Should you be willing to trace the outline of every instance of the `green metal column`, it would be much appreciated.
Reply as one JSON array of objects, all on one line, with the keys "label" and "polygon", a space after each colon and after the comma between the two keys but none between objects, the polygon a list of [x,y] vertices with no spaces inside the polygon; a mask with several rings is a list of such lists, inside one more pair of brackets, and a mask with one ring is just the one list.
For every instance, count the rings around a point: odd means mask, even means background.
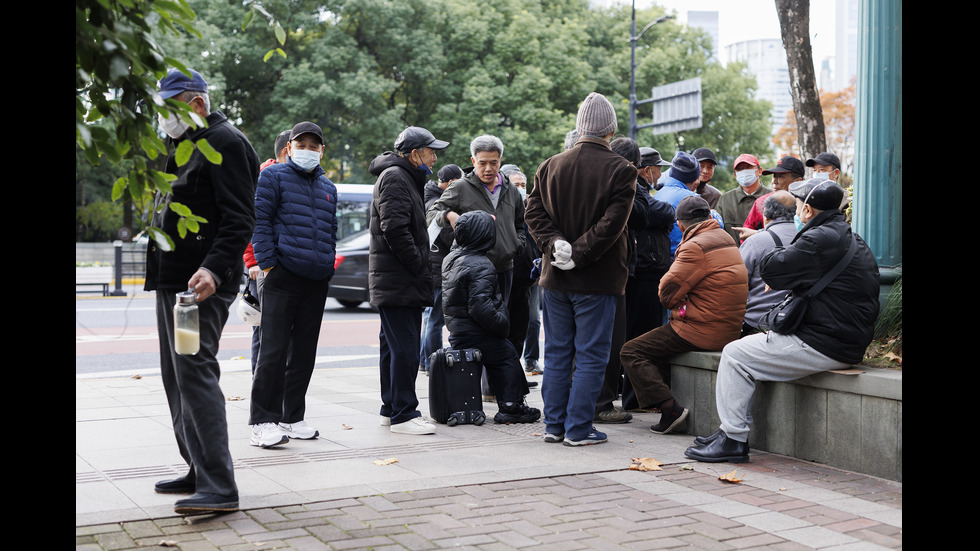
[{"label": "green metal column", "polygon": [[853,228],[867,241],[880,266],[898,266],[902,262],[902,2],[891,0],[861,0],[859,14],[859,38],[856,119],[854,193],[852,220]]}]

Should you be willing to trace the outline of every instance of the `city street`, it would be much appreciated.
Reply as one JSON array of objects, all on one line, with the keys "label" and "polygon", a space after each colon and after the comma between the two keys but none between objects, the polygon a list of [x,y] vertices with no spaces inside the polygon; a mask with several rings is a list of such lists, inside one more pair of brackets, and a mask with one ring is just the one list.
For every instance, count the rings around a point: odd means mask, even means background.
[{"label": "city street", "polygon": [[[153,293],[127,289],[127,297],[76,297],[76,377],[155,375],[159,373],[159,355],[155,316],[155,301]],[[376,365],[379,327],[378,315],[365,304],[356,309],[345,308],[332,299],[328,299],[324,312],[318,348],[317,368],[334,367],[363,367]],[[247,371],[251,369],[250,354],[252,329],[237,317],[233,307],[222,336],[219,355],[223,372]]]}]

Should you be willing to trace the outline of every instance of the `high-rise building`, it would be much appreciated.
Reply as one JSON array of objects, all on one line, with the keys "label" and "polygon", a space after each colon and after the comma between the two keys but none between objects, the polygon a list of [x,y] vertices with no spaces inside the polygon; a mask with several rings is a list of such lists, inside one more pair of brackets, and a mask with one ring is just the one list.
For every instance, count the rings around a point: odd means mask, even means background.
[{"label": "high-rise building", "polygon": [[687,26],[703,29],[711,38],[712,42],[712,52],[711,61],[720,62],[720,54],[721,46],[719,38],[719,13],[716,11],[687,11]]},{"label": "high-rise building", "polygon": [[726,47],[727,62],[744,62],[748,71],[756,76],[758,86],[757,98],[767,100],[773,104],[771,112],[773,128],[773,133],[783,125],[787,113],[792,107],[792,93],[786,55],[780,39],[757,39],[733,43]]},{"label": "high-rise building", "polygon": [[849,86],[851,80],[857,73],[858,41],[858,26],[859,0],[837,0],[835,15],[836,20],[835,41],[835,58],[832,77],[832,83],[827,89],[833,91],[840,90]]}]

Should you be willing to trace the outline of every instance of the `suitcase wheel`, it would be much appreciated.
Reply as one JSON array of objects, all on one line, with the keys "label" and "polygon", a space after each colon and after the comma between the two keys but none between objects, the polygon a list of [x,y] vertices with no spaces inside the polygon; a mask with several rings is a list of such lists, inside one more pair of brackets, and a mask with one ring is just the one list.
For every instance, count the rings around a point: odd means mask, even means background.
[{"label": "suitcase wheel", "polygon": [[473,412],[473,419],[472,423],[477,426],[481,425],[485,422],[486,416],[481,410]]},{"label": "suitcase wheel", "polygon": [[453,413],[455,414],[450,415],[445,423],[449,426],[455,426],[458,424],[459,420],[457,414]]}]

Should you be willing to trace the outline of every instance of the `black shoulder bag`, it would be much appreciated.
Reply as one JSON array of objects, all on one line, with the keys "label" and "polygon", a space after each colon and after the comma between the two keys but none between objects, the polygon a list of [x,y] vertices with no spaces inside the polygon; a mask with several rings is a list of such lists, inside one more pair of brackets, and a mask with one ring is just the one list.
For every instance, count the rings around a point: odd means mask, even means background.
[{"label": "black shoulder bag", "polygon": [[[805,293],[799,296],[791,292],[779,303],[763,316],[759,323],[760,329],[786,335],[793,334],[799,326],[805,316],[808,305],[809,299],[817,294],[837,276],[852,259],[856,249],[856,239],[852,231],[852,238],[848,249],[832,270],[826,274]],[[779,241],[773,232],[774,240]]]}]

